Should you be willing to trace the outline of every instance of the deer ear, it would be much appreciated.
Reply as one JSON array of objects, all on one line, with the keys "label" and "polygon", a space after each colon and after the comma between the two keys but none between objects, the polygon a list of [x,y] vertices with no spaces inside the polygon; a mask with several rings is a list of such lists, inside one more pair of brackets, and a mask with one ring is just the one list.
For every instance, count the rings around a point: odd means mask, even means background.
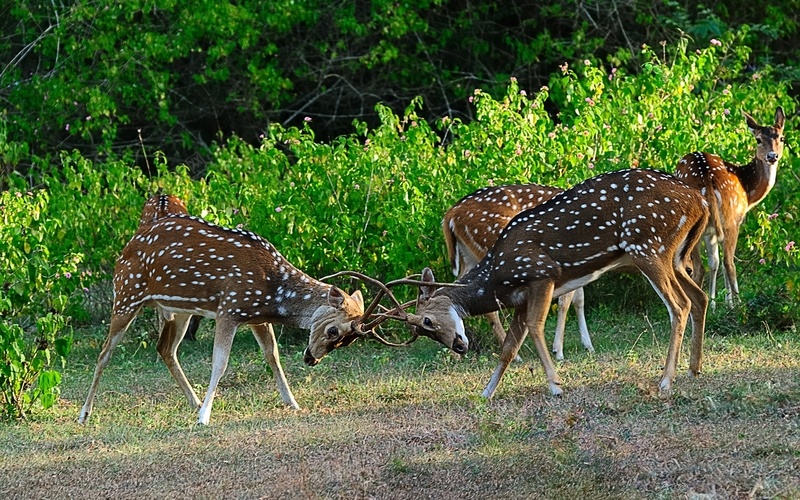
[{"label": "deer ear", "polygon": [[342,291],[336,286],[332,286],[328,292],[328,302],[330,306],[337,309],[341,308],[345,301],[345,297]]},{"label": "deer ear", "polygon": [[778,129],[782,132],[784,127],[785,121],[785,115],[783,110],[781,106],[778,106],[776,110],[774,128]]},{"label": "deer ear", "polygon": [[358,306],[360,311],[363,313],[364,309],[364,300],[360,290],[357,290],[349,296],[355,301]]},{"label": "deer ear", "polygon": [[744,111],[742,112],[746,120],[747,125],[751,132],[755,134],[757,130],[759,130],[761,127],[755,120],[752,116],[747,113],[747,112]]},{"label": "deer ear", "polygon": [[[425,285],[421,285],[419,288],[418,302],[420,300],[426,300],[432,296],[435,290],[434,286]],[[421,281],[424,283],[431,283],[435,282],[434,274],[430,268],[427,267],[423,269]]]}]

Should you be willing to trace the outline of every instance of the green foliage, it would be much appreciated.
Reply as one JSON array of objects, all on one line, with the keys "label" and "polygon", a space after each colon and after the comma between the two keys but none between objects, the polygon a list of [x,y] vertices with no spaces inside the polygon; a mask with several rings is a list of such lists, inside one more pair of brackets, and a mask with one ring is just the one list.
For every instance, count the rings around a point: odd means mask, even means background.
[{"label": "green foliage", "polygon": [[[767,332],[782,331],[796,332],[800,322],[800,290],[797,279],[797,268],[778,264],[768,264],[764,261],[756,272],[760,279],[757,285],[743,290],[741,294],[741,303],[731,308],[718,304],[715,310],[710,310],[707,321],[708,330],[714,334],[729,335],[741,335],[747,332],[767,330]],[[752,268],[745,267],[746,272],[754,272]]]},{"label": "green foliage", "polygon": [[[638,76],[614,69],[607,71],[588,60],[573,68],[565,64],[547,86],[529,94],[513,77],[500,100],[478,89],[468,98],[475,110],[474,122],[443,118],[432,127],[421,117],[422,99],[414,99],[400,116],[379,104],[380,125],[373,128],[356,121],[357,132],[326,142],[316,140],[309,117],[301,128],[271,125],[258,148],[235,138],[215,149],[204,180],[194,182],[185,167],[169,172],[163,155],[151,159],[160,175],[150,179],[130,167],[127,159],[108,159],[101,168],[77,153],[62,153],[60,171],[44,177],[53,205],[48,210],[48,223],[61,225],[47,248],[63,256],[82,248],[94,249],[82,257],[88,270],[109,273],[115,257],[135,229],[140,208],[149,194],[159,189],[182,197],[192,213],[224,225],[243,225],[272,241],[289,259],[312,274],[322,275],[343,268],[354,268],[381,277],[396,277],[428,265],[446,273],[440,226],[441,214],[460,197],[485,185],[530,181],[567,187],[599,173],[632,166],[650,167],[670,171],[683,155],[695,150],[717,152],[733,162],[746,163],[755,147],[740,112],[746,110],[767,123],[778,104],[791,107],[786,84],[775,79],[767,68],[745,80],[734,78],[750,53],[733,39],[692,51],[685,42],[664,48],[660,55],[645,46],[640,57],[647,61]],[[775,191],[749,218],[742,232],[748,236],[746,249],[766,259],[796,267],[797,250],[785,251],[798,204],[796,177],[780,175]],[[782,217],[764,218],[768,214],[780,198]],[[789,170],[794,160],[790,150],[781,164]],[[545,110],[554,106],[562,110],[556,120]]]},{"label": "green foliage", "polygon": [[464,101],[477,87],[498,99],[509,76],[514,75],[525,88],[540,88],[560,63],[581,61],[588,53],[593,66],[606,65],[637,73],[648,60],[638,51],[642,44],[672,43],[688,35],[693,49],[740,32],[743,44],[754,48],[749,63],[756,68],[769,64],[789,76],[797,77],[797,23],[794,3],[784,0],[764,6],[729,0],[706,5],[682,1],[579,2],[568,0],[498,2],[483,0],[469,2],[390,0],[323,2],[319,0],[210,2],[206,0],[134,0],[123,3],[111,0],[69,0],[61,2],[17,2],[0,9],[0,116],[8,121],[10,140],[27,145],[39,156],[55,157],[61,149],[77,149],[87,156],[131,150],[164,151],[175,164],[199,152],[208,160],[210,143],[235,134],[254,145],[269,122],[300,126],[304,115],[315,117],[315,130],[331,138],[350,131],[353,117],[377,127],[380,118],[373,105],[380,101],[399,114],[414,96],[423,96],[427,106],[418,113],[429,122],[444,116],[469,120],[474,110]]},{"label": "green foliage", "polygon": [[0,238],[5,250],[0,256],[1,279],[3,284],[0,294],[0,314],[14,316],[37,314],[44,311],[65,312],[81,283],[78,268],[84,257],[79,242],[71,241],[68,246],[57,244],[58,240],[64,237],[64,225],[69,219],[50,217],[50,194],[43,190],[24,192],[3,191],[0,195],[0,208],[2,216],[0,227]]},{"label": "green foliage", "polygon": [[62,315],[50,313],[37,319],[35,335],[27,334],[19,325],[0,320],[0,419],[20,419],[29,415],[37,402],[44,409],[50,408],[58,398],[60,393],[61,373],[52,367],[57,366],[63,369],[72,344],[72,330],[67,326],[68,318]]},{"label": "green foliage", "polygon": [[9,139],[7,127],[8,125],[6,121],[0,117],[0,189],[5,189],[7,185],[6,177],[12,173],[18,165],[28,158],[29,154],[29,149],[27,144],[23,142],[16,142]]},{"label": "green foliage", "polygon": [[[45,190],[24,193],[7,191],[0,193],[0,245],[5,249],[0,255],[0,282],[0,377],[0,416],[4,418],[22,418],[30,413],[37,402],[44,408],[50,407],[58,397],[61,374],[51,367],[57,360],[63,365],[71,344],[71,330],[67,325],[82,297],[83,274],[77,273],[84,256],[77,247],[65,248],[50,244],[62,231],[64,219],[48,217],[50,196]],[[28,334],[30,318],[36,318],[36,335]]]}]

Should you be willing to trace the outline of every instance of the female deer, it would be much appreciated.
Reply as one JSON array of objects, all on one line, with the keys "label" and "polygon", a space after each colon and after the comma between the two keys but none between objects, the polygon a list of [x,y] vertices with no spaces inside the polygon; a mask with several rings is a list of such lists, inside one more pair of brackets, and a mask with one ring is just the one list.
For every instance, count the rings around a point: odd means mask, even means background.
[{"label": "female deer", "polygon": [[[773,126],[760,126],[748,113],[743,113],[750,131],[756,137],[757,147],[755,156],[748,165],[736,166],[711,153],[697,152],[686,155],[678,163],[675,176],[702,193],[710,206],[710,219],[704,235],[710,276],[709,294],[713,302],[716,297],[716,279],[719,266],[719,243],[722,242],[724,273],[728,304],[732,305],[738,298],[739,292],[734,259],[740,227],[747,212],[767,196],[775,184],[778,164],[784,145],[783,131],[785,120],[784,110],[779,106],[776,111]],[[698,276],[702,280],[702,269],[699,247],[694,251],[694,259],[698,264]]]}]

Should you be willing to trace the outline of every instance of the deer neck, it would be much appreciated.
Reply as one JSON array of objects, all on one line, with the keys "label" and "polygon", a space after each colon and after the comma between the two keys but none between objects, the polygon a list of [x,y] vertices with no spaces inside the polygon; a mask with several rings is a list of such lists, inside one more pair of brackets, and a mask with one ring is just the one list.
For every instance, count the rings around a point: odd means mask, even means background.
[{"label": "deer neck", "polygon": [[447,287],[440,289],[440,293],[450,298],[461,317],[484,315],[496,311],[505,306],[512,306],[510,298],[504,294],[500,295],[500,289],[496,284],[490,271],[491,252],[478,264],[455,282],[462,286],[454,287]]},{"label": "deer neck", "polygon": [[277,286],[272,304],[272,312],[275,316],[275,322],[288,326],[304,329],[311,329],[317,317],[328,303],[327,298],[328,292],[331,286],[318,281],[305,275],[298,271],[301,275],[301,279],[292,283],[288,286]]},{"label": "deer neck", "polygon": [[750,163],[738,167],[729,165],[729,169],[738,179],[747,198],[748,206],[748,211],[767,196],[775,184],[778,166],[778,162],[768,163],[756,157]]}]

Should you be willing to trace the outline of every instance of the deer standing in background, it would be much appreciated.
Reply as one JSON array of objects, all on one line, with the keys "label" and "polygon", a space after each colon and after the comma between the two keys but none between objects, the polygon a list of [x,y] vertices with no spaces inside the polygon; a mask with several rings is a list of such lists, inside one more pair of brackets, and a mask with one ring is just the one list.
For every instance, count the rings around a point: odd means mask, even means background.
[{"label": "deer standing in background", "polygon": [[[313,279],[294,267],[265,239],[249,231],[223,228],[202,219],[182,214],[168,214],[141,226],[123,250],[114,270],[114,302],[108,336],[101,351],[86,401],[81,410],[78,421],[83,424],[90,416],[100,377],[122,336],[143,307],[154,307],[164,316],[165,324],[158,341],[157,350],[193,408],[199,408],[199,424],[208,424],[217,386],[226,369],[234,336],[239,326],[248,324],[264,353],[276,379],[282,402],[293,408],[299,408],[290,390],[280,362],[272,323],[324,332],[329,336],[349,332],[363,322],[364,304],[360,291],[349,295],[338,288]],[[202,406],[177,360],[177,350],[193,314],[216,319],[211,378]],[[150,213],[147,206],[142,215]]]},{"label": "deer standing in background", "polygon": [[[563,189],[535,184],[524,184],[482,188],[464,197],[446,212],[443,219],[443,232],[449,259],[454,276],[460,278],[481,261],[496,242],[501,232],[512,219],[519,213],[534,207],[561,193]],[[582,343],[590,352],[594,351],[584,314],[584,293],[582,287],[560,296],[553,350],[558,361],[563,359],[563,342],[567,314],[570,304],[574,306],[578,319]],[[506,334],[497,310],[486,315],[499,344],[503,345]]]},{"label": "deer standing in background", "polygon": [[[749,164],[741,166],[734,165],[713,154],[698,151],[684,156],[677,165],[675,175],[685,183],[700,191],[705,196],[710,207],[710,220],[704,235],[710,276],[709,292],[712,302],[716,297],[716,281],[719,264],[719,243],[722,242],[725,285],[727,291],[726,300],[730,306],[738,299],[739,292],[734,259],[740,226],[747,212],[766,197],[775,184],[778,164],[784,148],[783,132],[785,117],[783,109],[779,106],[776,111],[773,126],[760,126],[748,113],[743,113],[751,133],[755,136],[757,144],[756,154]],[[699,246],[693,254],[702,280],[702,270]]]},{"label": "deer standing in background", "polygon": [[515,357],[527,333],[531,334],[552,394],[562,394],[561,381],[556,372],[544,340],[544,325],[552,297],[580,288],[612,269],[632,265],[644,274],[667,307],[672,325],[667,358],[659,388],[668,391],[675,377],[679,353],[687,320],[691,316],[693,329],[689,370],[694,376],[701,371],[703,337],[708,298],[686,270],[692,265],[690,254],[701,238],[708,221],[707,203],[699,193],[666,173],[640,169],[631,169],[604,174],[590,179],[515,217],[506,227],[493,247],[482,261],[456,281],[461,287],[425,286],[434,279],[430,269],[424,269],[415,314],[408,314],[407,321],[419,331],[443,333],[463,331],[463,317],[486,314],[502,307],[514,308],[515,312],[500,355],[500,361],[483,393],[484,397],[491,398],[509,364]]}]

